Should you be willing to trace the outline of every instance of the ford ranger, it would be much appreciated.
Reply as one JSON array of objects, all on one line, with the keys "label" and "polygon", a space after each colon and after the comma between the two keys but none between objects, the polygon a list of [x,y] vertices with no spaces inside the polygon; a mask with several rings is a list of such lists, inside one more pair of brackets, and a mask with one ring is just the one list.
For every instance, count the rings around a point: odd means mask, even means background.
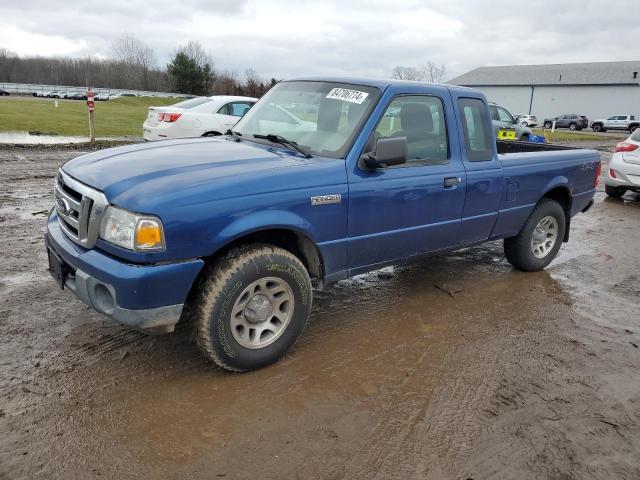
[{"label": "ford ranger", "polygon": [[94,309],[130,327],[151,332],[171,332],[180,320],[193,322],[197,344],[209,359],[228,370],[245,371],[269,365],[285,354],[303,331],[311,310],[313,289],[382,267],[502,239],[506,258],[517,269],[534,272],[545,268],[568,239],[572,216],[590,208],[601,168],[598,152],[552,145],[495,141],[487,100],[481,92],[463,87],[399,81],[327,78],[303,78],[277,83],[225,136],[169,141],[120,147],[89,153],[65,163],[55,179],[55,207],[49,216],[45,237],[50,272],[56,281]]}]

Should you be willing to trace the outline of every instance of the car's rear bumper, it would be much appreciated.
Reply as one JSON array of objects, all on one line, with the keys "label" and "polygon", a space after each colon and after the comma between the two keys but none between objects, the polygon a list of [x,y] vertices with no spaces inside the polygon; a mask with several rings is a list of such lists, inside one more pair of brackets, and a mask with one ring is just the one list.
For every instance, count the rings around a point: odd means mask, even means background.
[{"label": "car's rear bumper", "polygon": [[605,184],[614,187],[624,187],[636,190],[640,189],[640,164],[635,163],[631,163],[624,161],[624,154],[620,152],[614,154],[607,169],[605,177]]},{"label": "car's rear bumper", "polygon": [[71,291],[82,301],[97,311],[131,327],[153,333],[171,332],[180,319],[185,301],[189,291],[204,263],[198,259],[169,264],[155,265],[135,265],[122,262],[96,249],[86,250],[71,242],[60,229],[55,212],[49,218],[45,238],[45,244],[62,259],[68,270],[63,286]]}]

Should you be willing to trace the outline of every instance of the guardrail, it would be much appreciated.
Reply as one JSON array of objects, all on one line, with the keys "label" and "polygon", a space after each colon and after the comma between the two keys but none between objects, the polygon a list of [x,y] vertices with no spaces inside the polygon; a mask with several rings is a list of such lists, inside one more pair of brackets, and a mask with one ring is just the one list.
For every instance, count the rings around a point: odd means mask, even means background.
[{"label": "guardrail", "polygon": [[[15,83],[0,83],[0,88],[12,94],[31,95],[35,93],[40,93],[52,91],[63,91],[75,93],[86,93],[86,87],[82,86],[54,85],[31,84]],[[148,97],[179,98],[185,98],[189,95],[179,93],[161,92],[133,90],[126,89],[104,88],[97,88],[91,88],[95,94],[112,94],[142,96]]]}]

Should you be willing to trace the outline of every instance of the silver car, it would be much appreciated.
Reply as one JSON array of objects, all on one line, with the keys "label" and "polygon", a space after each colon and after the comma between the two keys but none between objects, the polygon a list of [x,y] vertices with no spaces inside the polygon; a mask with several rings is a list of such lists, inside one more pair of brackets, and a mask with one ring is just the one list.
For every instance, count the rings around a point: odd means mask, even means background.
[{"label": "silver car", "polygon": [[493,126],[496,133],[500,130],[516,130],[516,139],[526,142],[533,133],[531,129],[516,121],[514,117],[506,108],[499,106],[494,103],[490,103],[489,107],[492,119]]}]

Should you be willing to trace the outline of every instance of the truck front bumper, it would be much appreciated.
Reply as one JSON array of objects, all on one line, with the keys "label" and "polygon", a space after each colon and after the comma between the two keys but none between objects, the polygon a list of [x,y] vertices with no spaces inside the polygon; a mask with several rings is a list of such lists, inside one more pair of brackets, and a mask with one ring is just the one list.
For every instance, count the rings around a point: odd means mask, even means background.
[{"label": "truck front bumper", "polygon": [[87,250],[72,242],[61,229],[54,210],[49,219],[45,236],[45,242],[50,257],[55,255],[62,265],[62,276],[60,284],[71,291],[87,305],[123,324],[150,333],[165,333],[173,331],[181,316],[185,300],[192,285],[204,264],[200,259],[157,265],[137,265],[125,263],[96,249]]}]

